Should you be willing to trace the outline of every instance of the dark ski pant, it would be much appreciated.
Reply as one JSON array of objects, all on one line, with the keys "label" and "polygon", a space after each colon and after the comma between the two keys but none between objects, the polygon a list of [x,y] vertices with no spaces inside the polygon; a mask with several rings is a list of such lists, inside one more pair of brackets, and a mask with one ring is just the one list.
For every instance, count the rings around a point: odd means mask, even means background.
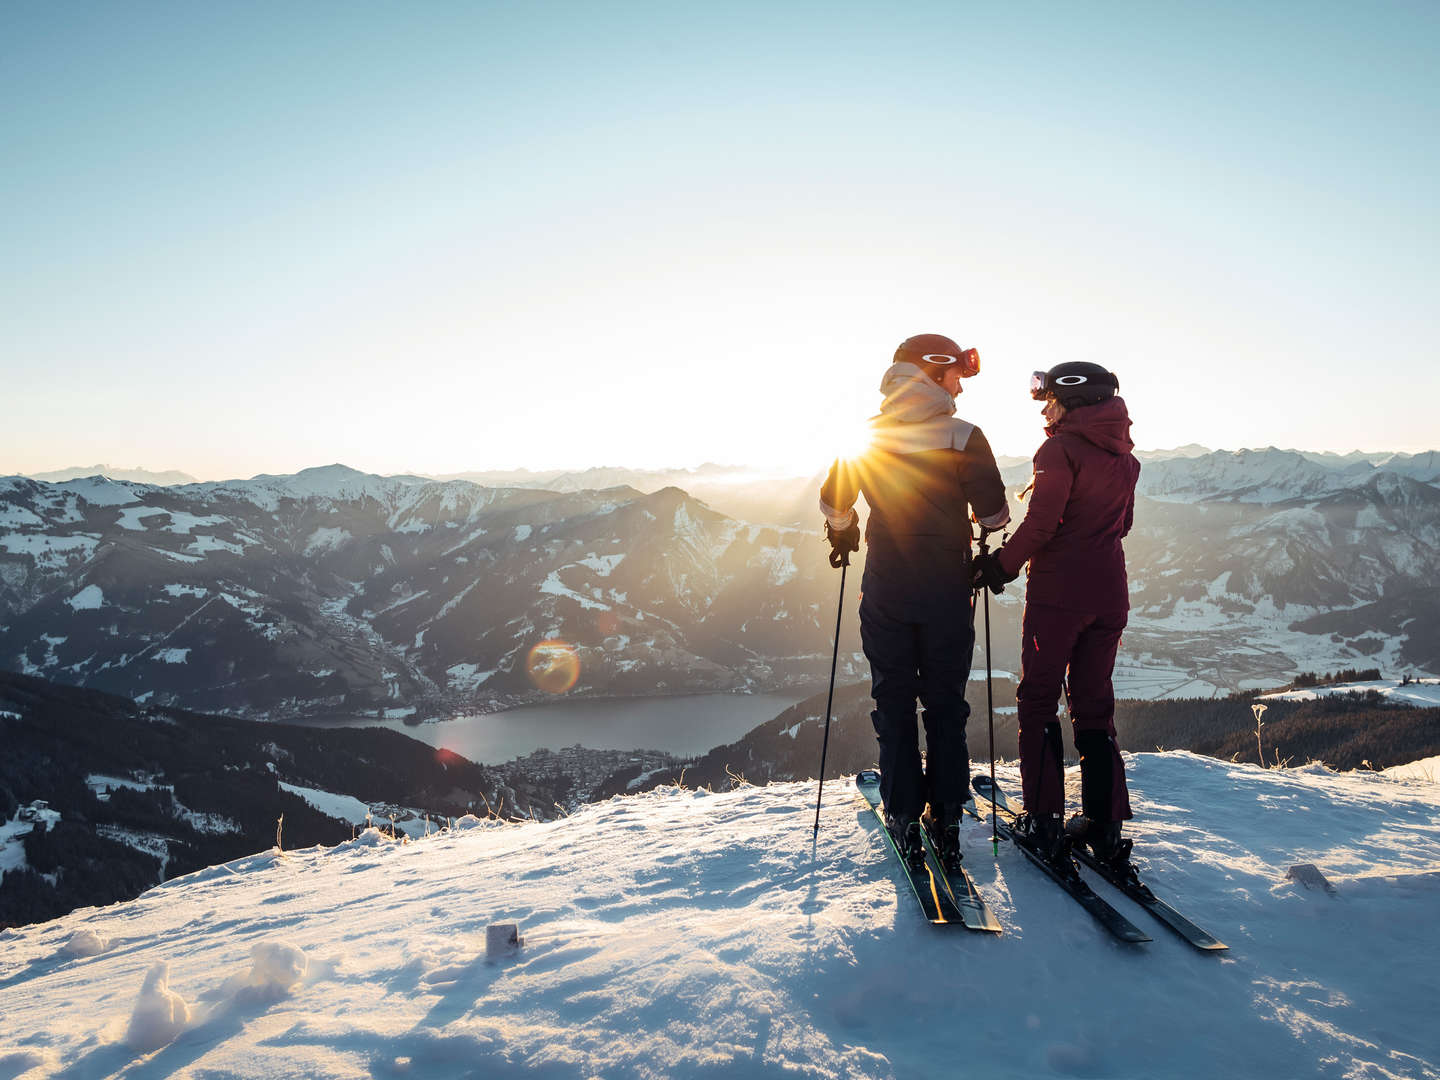
[{"label": "dark ski pant", "polygon": [[[903,822],[921,817],[926,803],[958,809],[969,796],[969,758],[965,732],[969,711],[965,698],[974,642],[967,582],[952,589],[938,588],[921,603],[886,601],[885,590],[867,586],[860,599],[861,641],[872,671],[873,723],[878,740],[881,795],[888,815]],[[926,765],[922,770],[916,710],[917,699],[924,705],[923,722],[926,734]]]},{"label": "dark ski pant", "polygon": [[1116,739],[1112,674],[1121,634],[1129,618],[1126,613],[1091,615],[1027,602],[1022,625],[1021,678],[1017,691],[1019,742],[1024,807],[1037,814],[1064,814],[1065,808],[1062,737],[1056,709],[1063,689],[1066,695],[1082,777],[1082,811],[1095,821],[1118,821],[1132,818],[1123,764]]}]

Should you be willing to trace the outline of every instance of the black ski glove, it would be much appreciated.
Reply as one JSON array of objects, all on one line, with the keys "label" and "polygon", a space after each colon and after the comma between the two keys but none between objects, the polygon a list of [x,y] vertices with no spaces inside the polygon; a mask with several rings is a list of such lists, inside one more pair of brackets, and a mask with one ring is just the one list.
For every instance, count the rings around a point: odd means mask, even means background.
[{"label": "black ski glove", "polygon": [[997,553],[985,552],[973,558],[972,567],[972,588],[988,588],[997,595],[1003,593],[1005,585],[1017,578],[1018,574],[1008,573],[1003,569]]},{"label": "black ski glove", "polygon": [[832,547],[829,557],[830,565],[835,568],[849,565],[849,553],[859,551],[860,541],[860,529],[858,520],[843,529],[836,530],[827,521],[825,527],[825,537]]}]

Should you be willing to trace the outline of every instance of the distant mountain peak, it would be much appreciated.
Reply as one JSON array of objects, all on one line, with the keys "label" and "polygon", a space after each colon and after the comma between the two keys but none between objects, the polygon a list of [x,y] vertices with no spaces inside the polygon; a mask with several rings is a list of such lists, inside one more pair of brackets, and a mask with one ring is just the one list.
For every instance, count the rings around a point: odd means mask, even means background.
[{"label": "distant mountain peak", "polygon": [[127,468],[101,463],[92,466],[72,467],[47,472],[27,474],[30,479],[53,483],[60,483],[77,479],[103,476],[109,479],[163,486],[172,486],[197,482],[196,478],[186,473],[176,470],[153,471],[140,467]]}]

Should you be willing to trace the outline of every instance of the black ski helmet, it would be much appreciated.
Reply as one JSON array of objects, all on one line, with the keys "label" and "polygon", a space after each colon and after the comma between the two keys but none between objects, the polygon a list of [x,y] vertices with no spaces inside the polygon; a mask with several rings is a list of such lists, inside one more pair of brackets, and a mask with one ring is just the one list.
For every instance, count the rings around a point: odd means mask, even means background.
[{"label": "black ski helmet", "polygon": [[906,339],[895,351],[892,363],[908,362],[916,365],[938,383],[950,369],[958,365],[962,378],[971,377],[979,373],[979,356],[977,348],[961,349],[955,341],[946,336],[937,334],[919,334]]},{"label": "black ski helmet", "polygon": [[1098,364],[1081,361],[1060,363],[1046,372],[1034,372],[1031,378],[1031,396],[1036,400],[1056,399],[1066,410],[1096,404],[1114,396],[1119,389],[1118,377]]}]

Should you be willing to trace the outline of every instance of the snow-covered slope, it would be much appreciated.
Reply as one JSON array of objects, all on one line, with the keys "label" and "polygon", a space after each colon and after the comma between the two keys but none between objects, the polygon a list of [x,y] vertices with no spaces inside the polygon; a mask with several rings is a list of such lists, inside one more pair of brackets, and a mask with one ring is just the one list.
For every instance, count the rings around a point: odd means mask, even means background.
[{"label": "snow-covered slope", "polygon": [[1378,680],[1321,686],[1260,695],[1260,700],[1283,700],[1302,701],[1343,694],[1364,694],[1373,692],[1390,701],[1421,707],[1440,707],[1440,679],[1422,678],[1405,683],[1399,680]]},{"label": "snow-covered slope", "polygon": [[[1006,928],[1000,938],[934,930],[918,919],[847,779],[827,784],[819,842],[812,841],[813,783],[715,793],[671,790],[597,804],[554,824],[471,826],[402,846],[369,833],[336,849],[260,855],[167,883],[130,904],[86,911],[0,938],[0,1075],[25,1077],[176,1076],[277,1077],[1038,1077],[1440,1077],[1434,1022],[1440,940],[1440,787],[1315,768],[1275,772],[1172,752],[1130,756],[1139,819],[1133,830],[1155,882],[1232,947],[1226,955],[1199,955],[1117,899],[1156,935],[1147,947],[1121,947],[1009,848],[991,857],[986,826],[967,825],[967,864]],[[486,959],[486,927],[516,921],[525,942],[515,955]],[[1333,897],[1285,879],[1288,866],[1314,862],[1337,887]]]}]

